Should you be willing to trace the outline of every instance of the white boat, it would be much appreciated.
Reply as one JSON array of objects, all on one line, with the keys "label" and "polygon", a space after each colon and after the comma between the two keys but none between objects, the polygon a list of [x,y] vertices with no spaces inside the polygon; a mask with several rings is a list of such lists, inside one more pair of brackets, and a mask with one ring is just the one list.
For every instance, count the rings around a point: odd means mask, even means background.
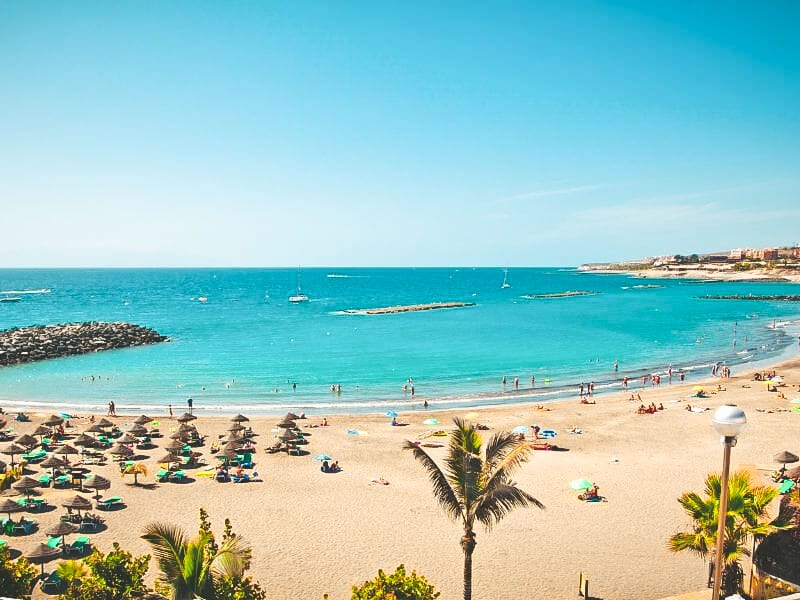
[{"label": "white boat", "polygon": [[297,292],[293,295],[289,296],[288,301],[291,303],[297,304],[307,302],[309,302],[309,298],[307,294],[302,293],[300,282],[300,274],[298,269],[297,278]]},{"label": "white boat", "polygon": [[17,302],[21,301],[23,299],[21,297],[3,296],[4,297],[0,297],[0,302],[10,303]]},{"label": "white boat", "polygon": [[508,282],[507,273],[508,275],[508,269],[504,269],[504,278],[503,282],[501,286],[501,289],[507,289],[511,287],[511,286]]}]

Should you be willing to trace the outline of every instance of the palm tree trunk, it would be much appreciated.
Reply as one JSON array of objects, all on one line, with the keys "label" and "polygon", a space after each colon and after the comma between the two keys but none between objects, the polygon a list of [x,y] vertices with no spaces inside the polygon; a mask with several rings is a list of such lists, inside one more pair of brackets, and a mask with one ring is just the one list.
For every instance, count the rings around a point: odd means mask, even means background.
[{"label": "palm tree trunk", "polygon": [[465,528],[464,535],[461,540],[461,544],[464,555],[464,569],[463,573],[464,581],[464,600],[471,600],[472,596],[472,557],[476,544],[474,532],[469,528]]}]

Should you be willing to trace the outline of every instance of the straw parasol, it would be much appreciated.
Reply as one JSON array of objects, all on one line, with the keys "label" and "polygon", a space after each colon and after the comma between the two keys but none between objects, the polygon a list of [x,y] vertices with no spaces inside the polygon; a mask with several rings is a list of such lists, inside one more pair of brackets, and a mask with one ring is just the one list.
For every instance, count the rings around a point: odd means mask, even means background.
[{"label": "straw parasol", "polygon": [[249,418],[241,414],[238,414],[232,418],[231,421],[238,423],[244,422],[248,422]]},{"label": "straw parasol", "polygon": [[137,444],[139,441],[135,436],[130,433],[125,433],[118,441],[124,444]]},{"label": "straw parasol", "polygon": [[144,425],[151,422],[153,419],[145,415],[141,415],[134,420],[135,425]]},{"label": "straw parasol", "polygon": [[46,534],[50,536],[62,536],[62,548],[66,547],[65,535],[77,533],[80,528],[75,525],[65,521],[59,521],[59,522],[45,531]]},{"label": "straw parasol", "polygon": [[290,429],[286,429],[279,437],[279,439],[286,441],[293,441],[297,439],[297,434],[293,431]]},{"label": "straw parasol", "polygon": [[52,468],[52,476],[55,477],[55,469],[65,466],[65,462],[61,459],[54,455],[50,455],[49,457],[44,460],[41,464],[42,467],[48,468]]},{"label": "straw parasol", "polygon": [[84,497],[77,494],[69,498],[61,503],[61,506],[69,509],[81,511],[82,510],[90,510],[92,507],[91,501]]},{"label": "straw parasol", "polygon": [[147,429],[142,425],[137,424],[130,428],[128,432],[129,433],[135,436],[143,436],[147,434]]},{"label": "straw parasol", "polygon": [[245,427],[237,423],[235,423],[229,427],[227,431],[233,433],[241,431],[245,429]]},{"label": "straw parasol", "polygon": [[101,428],[105,429],[106,428],[114,427],[115,424],[109,420],[105,418],[101,418],[97,423],[97,425]]},{"label": "straw parasol", "polygon": [[83,433],[73,440],[72,439],[72,444],[79,446],[93,446],[96,442],[95,438],[85,433]]},{"label": "straw parasol", "polygon": [[295,421],[289,419],[285,419],[283,420],[277,424],[278,427],[286,429],[293,429],[297,426],[296,425]]},{"label": "straw parasol", "polygon": [[111,486],[111,482],[107,479],[97,474],[93,474],[83,482],[83,486],[96,490],[96,500],[100,498],[99,490],[108,490]]},{"label": "straw parasol", "polygon": [[183,433],[194,431],[196,431],[196,427],[185,422],[180,424],[177,430],[178,432]]},{"label": "straw parasol", "polygon": [[62,554],[62,550],[58,547],[52,548],[46,544],[40,543],[35,549],[25,555],[29,561],[35,564],[41,564],[42,570],[42,576],[44,576],[44,563],[48,562]]},{"label": "straw parasol", "polygon": [[784,449],[773,457],[774,462],[779,463],[784,463],[784,469],[787,463],[791,463],[798,462],[800,459],[798,456]]},{"label": "straw parasol", "polygon": [[193,415],[188,413],[184,413],[184,414],[178,417],[177,420],[180,423],[185,423],[196,419],[197,417]]},{"label": "straw parasol", "polygon": [[22,446],[14,443],[10,443],[0,447],[0,453],[10,455],[11,457],[11,466],[14,467],[14,455],[19,454],[25,453],[26,449]]},{"label": "straw parasol", "polygon": [[66,455],[76,455],[80,453],[78,449],[68,444],[63,445],[53,449],[53,454],[57,454],[63,456],[65,462],[67,462]]},{"label": "straw parasol", "polygon": [[29,498],[33,490],[41,484],[36,480],[28,476],[24,476],[12,484],[12,488],[25,494],[26,498]]},{"label": "straw parasol", "polygon": [[169,450],[176,453],[180,451],[185,447],[185,443],[179,440],[174,440],[169,444],[165,446],[165,449]]},{"label": "straw parasol", "polygon": [[64,419],[58,415],[52,414],[44,421],[43,420],[43,425],[50,427],[56,427],[64,423]]},{"label": "straw parasol", "polygon": [[50,435],[51,432],[49,428],[43,425],[39,425],[32,433],[32,435],[37,436],[43,437],[47,435]]},{"label": "straw parasol", "polygon": [[14,443],[24,446],[29,449],[39,445],[39,441],[33,436],[28,434],[24,434],[16,439]]},{"label": "straw parasol", "polygon": [[164,463],[169,464],[176,463],[180,462],[180,458],[175,455],[168,452],[156,462],[159,463]]},{"label": "straw parasol", "polygon": [[133,451],[127,446],[121,442],[117,442],[109,451],[110,454],[118,456],[129,456],[133,454]]},{"label": "straw parasol", "polygon": [[800,466],[791,469],[787,471],[786,476],[794,480],[800,480]]},{"label": "straw parasol", "polygon": [[104,428],[99,424],[101,423],[96,423],[86,429],[86,433],[102,433],[104,432]]},{"label": "straw parasol", "polygon": [[4,513],[8,514],[9,521],[11,518],[11,513],[18,512],[25,510],[25,507],[20,505],[15,501],[9,498],[4,498],[0,503],[0,513]]},{"label": "straw parasol", "polygon": [[287,420],[296,420],[300,419],[300,416],[292,412],[288,412],[285,416],[284,418]]}]

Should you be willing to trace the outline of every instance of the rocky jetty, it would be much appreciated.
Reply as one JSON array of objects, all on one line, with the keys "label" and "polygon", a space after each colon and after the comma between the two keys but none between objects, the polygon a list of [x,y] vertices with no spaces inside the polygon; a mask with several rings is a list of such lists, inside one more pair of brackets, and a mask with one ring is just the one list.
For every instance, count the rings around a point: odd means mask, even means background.
[{"label": "rocky jetty", "polygon": [[348,309],[341,312],[344,314],[373,315],[380,315],[422,311],[457,308],[468,307],[474,306],[474,303],[462,302],[441,302],[435,303],[408,305],[361,309]]},{"label": "rocky jetty", "polygon": [[16,328],[0,331],[0,366],[12,365],[67,356],[157,343],[168,341],[167,337],[152,329],[133,324],[121,322],[112,323],[98,322],[78,323]]},{"label": "rocky jetty", "polygon": [[800,302],[800,295],[756,295],[751,294],[747,295],[711,295],[701,296],[700,299],[715,300],[733,300],[756,301],[772,301],[795,302]]},{"label": "rocky jetty", "polygon": [[585,290],[576,290],[572,291],[568,291],[552,293],[532,294],[523,295],[522,298],[529,299],[549,299],[573,297],[596,295],[598,292]]}]

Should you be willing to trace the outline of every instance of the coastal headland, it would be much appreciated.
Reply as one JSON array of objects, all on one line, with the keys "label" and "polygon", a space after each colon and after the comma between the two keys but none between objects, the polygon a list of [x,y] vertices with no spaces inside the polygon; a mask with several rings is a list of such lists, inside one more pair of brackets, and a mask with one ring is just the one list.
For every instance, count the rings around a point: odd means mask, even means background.
[{"label": "coastal headland", "polygon": [[153,329],[134,324],[122,322],[85,322],[16,328],[0,331],[0,366],[6,366],[87,353],[165,342],[168,338]]},{"label": "coastal headland", "polygon": [[457,308],[470,307],[475,305],[474,303],[464,302],[439,302],[434,303],[407,305],[393,306],[362,309],[348,309],[341,312],[346,314],[375,315],[380,315],[422,311]]}]

